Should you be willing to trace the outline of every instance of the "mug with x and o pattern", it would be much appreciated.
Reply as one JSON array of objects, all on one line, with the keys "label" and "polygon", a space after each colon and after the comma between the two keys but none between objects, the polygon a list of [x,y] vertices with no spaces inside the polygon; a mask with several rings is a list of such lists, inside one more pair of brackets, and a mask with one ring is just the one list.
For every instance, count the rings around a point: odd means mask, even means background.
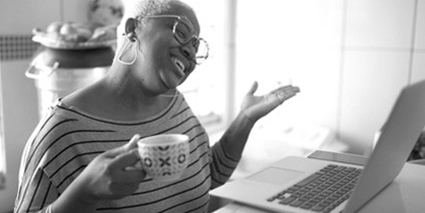
[{"label": "mug with x and o pattern", "polygon": [[143,167],[148,176],[155,180],[170,181],[178,179],[186,168],[188,164],[189,152],[189,136],[182,134],[161,134],[140,139],[138,142],[138,149]]}]

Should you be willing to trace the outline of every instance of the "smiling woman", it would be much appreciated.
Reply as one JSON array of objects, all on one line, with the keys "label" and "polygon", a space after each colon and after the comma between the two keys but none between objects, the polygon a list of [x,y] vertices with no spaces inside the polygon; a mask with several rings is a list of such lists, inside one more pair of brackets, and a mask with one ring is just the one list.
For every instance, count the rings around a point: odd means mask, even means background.
[{"label": "smiling woman", "polygon": [[[210,200],[209,190],[224,184],[230,178],[238,163],[251,130],[257,121],[300,92],[298,87],[289,85],[276,88],[262,95],[255,95],[258,85],[254,83],[244,96],[239,112],[232,120],[222,137],[215,144],[210,144],[209,135],[198,118],[200,113],[197,109],[193,110],[185,97],[176,87],[182,84],[193,74],[197,73],[217,77],[196,82],[195,87],[208,85],[224,82],[221,74],[227,71],[220,62],[226,55],[219,51],[214,55],[221,60],[213,61],[218,66],[205,66],[206,69],[194,69],[201,62],[197,59],[205,59],[209,52],[200,52],[201,43],[206,42],[200,37],[209,33],[201,34],[199,21],[193,8],[180,0],[137,0],[132,7],[128,7],[117,29],[117,52],[109,69],[104,77],[93,83],[59,99],[49,110],[34,130],[27,142],[21,159],[19,185],[14,212],[95,212],[102,211],[125,212],[207,212]],[[188,166],[179,178],[170,182],[157,180],[151,177],[145,167],[138,166],[143,157],[139,155],[137,143],[139,139],[162,134],[183,134],[189,137],[189,147]],[[201,95],[210,101],[202,103],[200,99],[192,99],[211,110],[210,102],[223,106],[224,95],[218,89],[209,94]],[[213,18],[216,22],[217,13],[208,13],[208,18]],[[218,26],[224,26],[223,19],[217,19]],[[201,21],[209,20],[200,16]],[[188,26],[186,30],[179,28]]]},{"label": "smiling woman", "polygon": [[[236,166],[238,154],[234,156],[224,153],[222,145],[227,143],[227,138],[211,147],[206,132],[180,92],[176,91],[175,87],[183,82],[192,72],[197,64],[196,55],[201,42],[198,21],[191,8],[177,1],[156,1],[139,1],[142,5],[153,11],[150,17],[133,6],[134,14],[126,13],[118,29],[117,54],[106,76],[95,83],[65,97],[52,107],[45,120],[40,121],[40,129],[36,129],[25,149],[21,167],[23,173],[15,207],[15,212],[40,211],[66,212],[71,210],[75,212],[98,210],[121,212],[135,211],[206,212],[209,200],[209,189],[222,184],[229,178],[232,171]],[[126,164],[131,167],[140,159],[136,151],[138,139],[166,133],[180,133],[190,136],[190,164],[181,177],[174,182],[159,182],[149,177],[142,169],[128,170],[120,165]],[[230,141],[244,140],[252,127],[252,123],[243,116],[249,116],[243,113],[229,133]],[[123,173],[110,173],[117,177],[109,187],[100,182],[107,179],[94,177],[109,175],[99,170],[108,159],[112,159],[111,168],[118,166]],[[188,27],[187,35],[178,34],[177,28],[186,25],[181,21],[173,25],[175,17],[185,18],[192,27]],[[170,4],[167,11],[159,12],[149,4]],[[166,15],[172,15],[174,19],[151,18]],[[257,119],[256,112],[248,111]],[[86,197],[94,202],[85,203]],[[247,131],[238,130],[245,125]],[[138,16],[144,17],[143,22],[138,20]],[[195,82],[200,85],[207,81]]]}]

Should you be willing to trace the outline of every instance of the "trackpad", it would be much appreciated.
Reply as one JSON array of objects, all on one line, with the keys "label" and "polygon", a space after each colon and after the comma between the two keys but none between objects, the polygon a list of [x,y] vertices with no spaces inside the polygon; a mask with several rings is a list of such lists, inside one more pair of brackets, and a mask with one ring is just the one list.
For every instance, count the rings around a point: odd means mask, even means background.
[{"label": "trackpad", "polygon": [[271,167],[263,170],[248,177],[247,179],[276,185],[283,185],[288,184],[288,182],[292,181],[297,178],[304,174],[304,172],[300,171],[285,169],[275,167]]}]

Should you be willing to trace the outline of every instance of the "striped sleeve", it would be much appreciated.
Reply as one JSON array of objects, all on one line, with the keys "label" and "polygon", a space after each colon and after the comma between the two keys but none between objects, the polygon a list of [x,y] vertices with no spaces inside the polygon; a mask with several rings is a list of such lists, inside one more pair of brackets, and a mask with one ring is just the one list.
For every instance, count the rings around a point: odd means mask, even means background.
[{"label": "striped sleeve", "polygon": [[239,159],[235,159],[228,155],[226,153],[223,147],[220,142],[216,142],[211,148],[210,153],[210,158],[211,166],[210,164],[211,174],[211,187],[212,189],[222,185],[229,179],[236,167],[239,161]]},{"label": "striped sleeve", "polygon": [[59,195],[58,191],[55,188],[52,183],[46,175],[42,170],[38,170],[30,180],[26,181],[24,185],[25,191],[22,197],[21,195],[19,200],[16,201],[14,212],[18,213],[19,212],[29,212],[33,213],[38,212],[45,212],[49,204],[56,200]]},{"label": "striped sleeve", "polygon": [[[44,170],[42,165],[50,151],[47,147],[40,143],[40,138],[46,138],[45,130],[52,128],[48,126],[51,117],[46,120],[41,122],[28,141],[23,154],[20,169],[20,176],[18,192],[15,202],[14,212],[45,212],[48,205],[58,198],[59,193]],[[35,157],[38,153],[45,152],[44,156]]]},{"label": "striped sleeve", "polygon": [[61,115],[54,112],[50,118],[37,128],[27,143],[20,169],[22,174],[20,181],[19,191],[15,203],[15,212],[35,212],[41,210],[56,200],[59,196],[67,187],[84,169],[97,155],[102,153],[106,150],[123,144],[128,141],[128,137],[121,140],[114,140],[106,145],[98,145],[100,141],[107,141],[113,131],[100,128],[89,128],[77,119]]}]

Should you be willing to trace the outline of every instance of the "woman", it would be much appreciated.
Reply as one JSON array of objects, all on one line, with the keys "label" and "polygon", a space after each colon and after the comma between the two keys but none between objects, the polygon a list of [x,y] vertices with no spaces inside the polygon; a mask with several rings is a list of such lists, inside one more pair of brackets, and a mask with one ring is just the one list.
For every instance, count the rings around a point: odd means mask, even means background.
[{"label": "woman", "polygon": [[[206,42],[199,37],[200,27],[194,11],[187,5],[177,0],[142,0],[128,8],[118,31],[119,36],[117,54],[107,75],[99,81],[60,100],[36,129],[28,142],[21,164],[21,181],[15,207],[16,212],[120,212],[207,212],[210,189],[224,184],[228,179],[237,165],[250,132],[256,121],[299,92],[297,87],[287,86],[279,88],[264,96],[253,96],[257,88],[256,82],[244,98],[240,112],[219,142],[210,148],[207,134],[176,87],[184,82],[197,65],[208,57]],[[136,166],[140,159],[137,150],[137,139],[163,133],[181,133],[190,136],[190,155],[189,166],[179,180],[171,182],[155,181],[146,177],[143,169]]]}]

